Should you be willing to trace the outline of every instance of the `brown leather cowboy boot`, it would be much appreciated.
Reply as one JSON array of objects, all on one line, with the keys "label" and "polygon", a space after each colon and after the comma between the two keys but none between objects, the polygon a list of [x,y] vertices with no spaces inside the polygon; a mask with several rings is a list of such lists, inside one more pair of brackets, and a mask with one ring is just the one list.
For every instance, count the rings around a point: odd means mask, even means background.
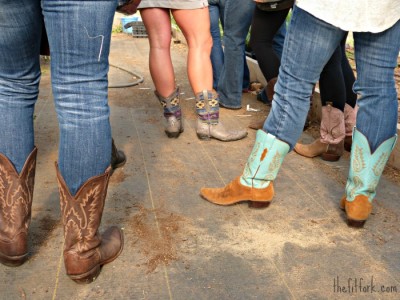
[{"label": "brown leather cowboy boot", "polygon": [[28,256],[28,246],[27,241],[28,229],[31,217],[31,208],[33,195],[35,174],[37,149],[36,146],[28,157],[20,174],[18,174],[13,165],[4,155],[0,154],[0,262],[5,265],[10,266],[18,266],[24,263]]},{"label": "brown leather cowboy boot", "polygon": [[107,168],[104,174],[92,177],[85,182],[77,192],[75,196],[71,195],[67,186],[56,164],[57,177],[59,185],[61,211],[63,220],[65,241],[64,246],[64,262],[67,275],[73,280],[78,283],[89,283],[95,280],[101,270],[101,266],[114,260],[121,252],[123,248],[123,233],[119,228],[114,226],[109,228],[100,236],[98,229],[100,224],[110,176],[111,167]]}]

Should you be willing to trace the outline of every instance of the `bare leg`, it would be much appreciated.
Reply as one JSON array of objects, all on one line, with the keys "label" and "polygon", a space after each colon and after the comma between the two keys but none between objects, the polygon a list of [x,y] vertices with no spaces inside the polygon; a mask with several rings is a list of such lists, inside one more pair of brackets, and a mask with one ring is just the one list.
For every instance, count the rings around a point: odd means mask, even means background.
[{"label": "bare leg", "polygon": [[171,27],[169,10],[160,8],[147,8],[141,10],[141,15],[147,31],[150,45],[149,66],[153,82],[158,93],[163,97],[167,97],[172,94],[175,89],[175,78],[174,71],[171,59],[170,47],[171,41]]},{"label": "bare leg", "polygon": [[212,72],[212,67],[210,58],[212,43],[212,39],[210,31],[210,25],[209,12],[207,8],[200,8],[202,9],[184,10],[173,10],[172,13],[178,25],[181,29],[188,43],[189,51],[187,64],[189,81],[194,93],[196,94],[204,90],[212,90],[213,77]]}]

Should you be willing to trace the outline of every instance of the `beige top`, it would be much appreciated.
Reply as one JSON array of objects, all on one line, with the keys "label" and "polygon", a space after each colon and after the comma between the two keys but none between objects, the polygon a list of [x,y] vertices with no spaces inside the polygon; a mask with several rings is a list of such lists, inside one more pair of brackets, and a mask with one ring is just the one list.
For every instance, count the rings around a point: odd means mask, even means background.
[{"label": "beige top", "polygon": [[296,5],[314,16],[345,31],[362,32],[370,32],[374,33],[381,32],[393,26],[400,18],[400,0],[314,0],[297,0]]},{"label": "beige top", "polygon": [[142,0],[138,8],[139,9],[143,8],[158,7],[172,9],[194,9],[203,8],[208,6],[208,0]]}]

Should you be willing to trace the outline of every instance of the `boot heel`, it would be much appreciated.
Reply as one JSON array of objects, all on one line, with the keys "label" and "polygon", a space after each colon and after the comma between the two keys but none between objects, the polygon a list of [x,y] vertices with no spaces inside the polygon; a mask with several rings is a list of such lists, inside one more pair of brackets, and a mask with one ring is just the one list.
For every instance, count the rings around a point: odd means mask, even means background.
[{"label": "boot heel", "polygon": [[0,255],[0,263],[9,267],[17,267],[21,265],[26,261],[28,257],[28,253],[24,255],[20,256],[15,256],[11,257],[4,255],[3,256],[1,252]]},{"label": "boot heel", "polygon": [[92,282],[97,278],[100,273],[101,269],[100,265],[98,265],[91,270],[83,274],[77,275],[68,275],[72,280],[79,284],[88,284]]},{"label": "boot heel", "polygon": [[359,228],[363,228],[364,224],[365,224],[366,220],[355,220],[349,219],[348,218],[347,223],[349,227]]},{"label": "boot heel", "polygon": [[250,201],[248,202],[248,206],[249,208],[260,209],[267,208],[270,204],[271,202],[270,201],[266,202]]},{"label": "boot heel", "polygon": [[322,160],[327,161],[334,162],[339,160],[341,156],[339,155],[327,153],[323,153],[322,155],[321,153],[321,159],[324,159]]},{"label": "boot heel", "polygon": [[200,140],[204,140],[207,141],[211,140],[211,137],[208,135],[197,134],[197,136]]},{"label": "boot heel", "polygon": [[168,138],[178,138],[181,132],[180,131],[176,132],[171,132],[165,131],[166,134]]}]

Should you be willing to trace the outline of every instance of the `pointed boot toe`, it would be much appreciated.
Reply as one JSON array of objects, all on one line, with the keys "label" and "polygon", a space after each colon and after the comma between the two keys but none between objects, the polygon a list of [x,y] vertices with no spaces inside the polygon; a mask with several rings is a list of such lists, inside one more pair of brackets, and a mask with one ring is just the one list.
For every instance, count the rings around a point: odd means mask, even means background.
[{"label": "pointed boot toe", "polygon": [[265,122],[265,118],[264,120],[258,120],[250,123],[248,127],[251,129],[258,130],[258,129],[262,129]]},{"label": "pointed boot toe", "polygon": [[262,189],[258,189],[250,187],[245,186],[240,183],[240,175],[223,188],[202,188],[200,193],[202,197],[208,201],[218,205],[226,206],[245,201],[249,201],[249,207],[258,208],[263,208],[267,207],[270,203],[273,197],[274,193],[272,182],[266,188]]}]

